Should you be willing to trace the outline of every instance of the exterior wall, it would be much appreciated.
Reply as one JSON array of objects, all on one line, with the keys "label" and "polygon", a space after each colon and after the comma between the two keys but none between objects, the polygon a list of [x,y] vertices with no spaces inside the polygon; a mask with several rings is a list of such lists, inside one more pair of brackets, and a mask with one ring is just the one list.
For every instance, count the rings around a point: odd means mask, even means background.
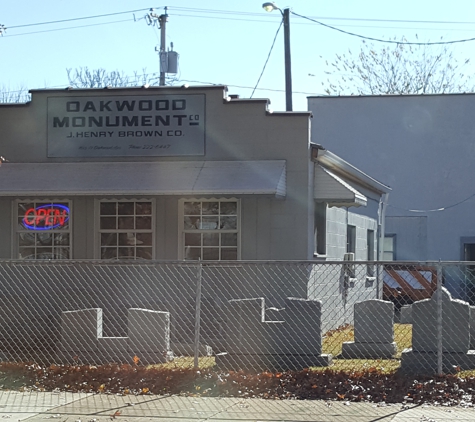
[{"label": "exterior wall", "polygon": [[[287,196],[283,200],[267,195],[232,196],[241,200],[241,258],[266,260],[277,259],[309,259],[313,256],[312,237],[308,229],[314,222],[309,220],[310,172],[309,140],[310,126],[309,113],[275,114],[267,113],[267,102],[263,100],[224,100],[224,87],[180,89],[163,87],[155,89],[134,89],[33,91],[31,102],[25,105],[0,105],[0,131],[2,135],[1,153],[12,162],[45,163],[94,161],[98,162],[143,161],[233,161],[286,159]],[[205,112],[206,116],[205,155],[162,157],[82,157],[54,158],[48,157],[46,112],[48,97],[98,97],[146,95],[154,99],[163,94],[170,95],[204,94],[206,98]],[[179,258],[177,232],[178,222],[178,202],[183,196],[156,196],[156,246],[155,259],[175,260]],[[93,197],[69,197],[73,204],[73,259],[98,258],[93,235],[98,230],[95,222]],[[4,240],[0,248],[0,258],[16,258],[6,243],[11,243],[11,225],[5,217],[0,224],[0,234]],[[0,204],[4,217],[11,215],[11,199],[4,198]],[[213,197],[207,195],[198,197],[204,199]],[[38,199],[44,199],[39,192]],[[226,194],[219,197],[231,197]]]},{"label": "exterior wall", "polygon": [[[460,238],[475,235],[473,220],[475,202],[473,185],[475,152],[474,136],[475,124],[472,114],[475,98],[475,94],[447,94],[445,95],[338,97],[309,97],[309,110],[313,112],[312,140],[325,146],[363,171],[391,187],[390,202],[387,212],[387,217],[424,217],[426,221],[426,235],[421,220],[417,223],[400,219],[396,228],[396,220],[387,220],[396,231],[398,245],[405,245],[401,253],[397,250],[397,256],[413,260],[460,260]],[[419,234],[416,247],[405,247],[415,238],[411,228],[415,223]],[[413,213],[410,209],[439,211]]]},{"label": "exterior wall", "polygon": [[356,244],[355,259],[366,261],[368,256],[367,245],[367,230],[373,230],[375,235],[374,246],[375,244],[374,255],[376,258],[377,248],[377,243],[376,239],[377,231],[377,224],[376,220],[365,216],[356,214],[344,208],[332,207],[327,208],[327,258],[329,261],[338,260],[343,260],[343,256],[347,251],[347,225],[352,225],[356,227]]},{"label": "exterior wall", "polygon": [[[379,293],[375,276],[368,276],[366,264],[353,264],[355,278],[349,279],[341,265],[330,264],[319,266],[313,268],[309,281],[308,292],[309,299],[322,300],[322,328],[324,332],[338,327],[345,323],[353,323],[354,316],[353,312],[354,304],[363,300],[377,298]],[[327,210],[327,261],[342,261],[347,249],[347,224],[354,225],[356,229],[356,243],[355,260],[366,261],[368,256],[367,245],[367,230],[373,230],[375,238],[374,243],[374,254],[376,258],[377,240],[377,223],[375,219],[356,214],[346,208],[330,207]]]},{"label": "exterior wall", "polygon": [[396,234],[396,260],[403,261],[410,261],[412,260],[423,261],[427,260],[427,217],[418,217],[414,216],[402,217],[394,217],[390,216],[386,218],[386,228],[385,230],[387,234]]},{"label": "exterior wall", "polygon": [[[297,255],[289,253],[288,248],[299,249],[299,237],[294,235],[286,243],[284,239],[289,226],[298,226],[294,218],[286,216],[281,207],[273,208],[275,204],[279,205],[284,201],[273,198],[246,196],[232,196],[241,200],[241,260],[297,259],[303,259]],[[178,260],[178,221],[179,217],[178,200],[189,197],[155,196],[150,198],[155,200],[155,252],[157,259],[170,260]],[[96,230],[97,232],[95,201],[96,197],[73,197],[72,202],[73,217],[72,250],[75,259],[98,259]],[[17,258],[16,244],[12,213],[16,203],[15,198],[3,198],[0,202],[0,212],[3,217],[0,223],[0,229],[3,234],[3,240],[0,244],[0,259]],[[204,200],[212,196],[199,196]],[[132,199],[126,196],[122,199]]]}]

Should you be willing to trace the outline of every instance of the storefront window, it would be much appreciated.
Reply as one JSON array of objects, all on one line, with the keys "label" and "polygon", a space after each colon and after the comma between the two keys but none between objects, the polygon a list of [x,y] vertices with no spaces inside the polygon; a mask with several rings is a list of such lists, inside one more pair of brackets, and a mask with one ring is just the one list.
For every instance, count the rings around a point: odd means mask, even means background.
[{"label": "storefront window", "polygon": [[18,258],[23,259],[71,259],[71,206],[69,201],[59,202],[31,201],[22,201],[17,203],[17,242]]},{"label": "storefront window", "polygon": [[186,260],[238,260],[238,238],[239,230],[238,207],[238,201],[234,200],[212,200],[208,201],[184,201],[183,206],[183,255]]},{"label": "storefront window", "polygon": [[100,246],[100,255],[101,259],[153,259],[152,201],[101,201],[99,206]]}]

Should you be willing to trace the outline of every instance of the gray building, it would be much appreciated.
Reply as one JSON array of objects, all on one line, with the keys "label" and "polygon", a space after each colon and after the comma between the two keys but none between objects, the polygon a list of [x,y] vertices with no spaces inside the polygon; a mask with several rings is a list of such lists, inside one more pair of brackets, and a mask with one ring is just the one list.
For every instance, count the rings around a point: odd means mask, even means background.
[{"label": "gray building", "polygon": [[[388,188],[324,149],[310,142],[310,112],[272,113],[267,110],[268,100],[243,100],[227,98],[224,86],[211,87],[179,87],[66,90],[34,90],[29,104],[0,104],[1,153],[10,160],[0,168],[0,231],[4,240],[0,243],[0,258],[87,259],[113,259],[122,258],[168,260],[194,259],[209,260],[307,260],[315,257],[341,259],[346,251],[346,224],[374,232],[374,248],[377,244],[378,224],[376,220],[382,196],[388,192]],[[366,259],[366,233],[357,233],[352,247],[360,259]],[[366,215],[354,220],[347,207],[361,207]],[[315,227],[324,227],[320,232],[320,252],[316,248]],[[345,230],[339,231],[334,223],[343,220]]]},{"label": "gray building", "polygon": [[[475,191],[471,176],[475,174],[473,163],[475,159],[475,122],[471,114],[475,99],[474,94],[445,94],[441,95],[427,95],[324,97],[310,97],[308,101],[309,109],[313,114],[312,137],[364,171],[391,186],[391,202],[387,209],[385,250],[384,259],[393,260],[418,260],[475,261],[475,227],[474,223]],[[452,293],[459,297],[456,286],[451,286]]]}]

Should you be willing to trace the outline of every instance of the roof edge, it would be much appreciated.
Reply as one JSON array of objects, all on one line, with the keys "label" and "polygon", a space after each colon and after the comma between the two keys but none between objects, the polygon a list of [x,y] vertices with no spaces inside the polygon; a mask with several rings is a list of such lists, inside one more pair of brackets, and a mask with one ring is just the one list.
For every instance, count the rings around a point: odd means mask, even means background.
[{"label": "roof edge", "polygon": [[389,193],[392,189],[388,186],[378,181],[352,165],[340,157],[328,150],[319,148],[317,156],[314,160],[318,162],[338,175],[340,175],[361,184],[370,190],[379,194],[384,194]]},{"label": "roof edge", "polygon": [[66,91],[71,92],[93,92],[116,91],[124,91],[131,90],[129,91],[148,90],[191,90],[216,89],[223,90],[227,93],[227,85],[198,85],[190,86],[185,84],[180,86],[145,86],[123,87],[112,87],[90,88],[78,88],[68,87],[56,89],[47,88],[41,89],[31,89],[27,92],[32,93],[37,93],[62,92]]}]

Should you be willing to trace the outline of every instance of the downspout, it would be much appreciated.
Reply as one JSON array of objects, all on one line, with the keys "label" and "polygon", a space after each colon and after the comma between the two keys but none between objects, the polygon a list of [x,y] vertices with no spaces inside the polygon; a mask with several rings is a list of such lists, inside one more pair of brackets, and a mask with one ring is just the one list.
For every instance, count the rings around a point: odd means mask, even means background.
[{"label": "downspout", "polygon": [[[386,193],[381,196],[378,209],[378,225],[377,248],[377,261],[381,261],[383,256],[384,241],[385,233],[385,224],[386,210],[388,203],[389,193]],[[383,294],[383,267],[378,264],[377,277],[377,297],[381,299]]]},{"label": "downspout", "polygon": [[389,193],[384,193],[380,199],[378,213],[378,228],[377,251],[377,259],[379,262],[382,258],[383,254],[384,239],[385,233],[385,224],[386,210],[388,202]]}]

